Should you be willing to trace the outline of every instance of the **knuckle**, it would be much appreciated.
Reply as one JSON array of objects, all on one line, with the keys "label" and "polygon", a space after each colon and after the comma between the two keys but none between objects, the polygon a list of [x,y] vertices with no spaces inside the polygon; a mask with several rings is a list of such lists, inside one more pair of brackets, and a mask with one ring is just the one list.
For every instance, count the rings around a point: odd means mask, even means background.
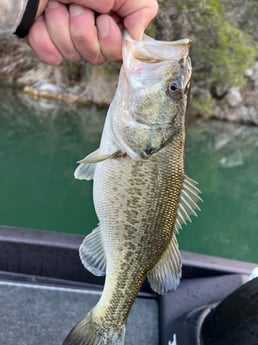
[{"label": "knuckle", "polygon": [[91,61],[89,61],[90,63],[96,66],[98,66],[104,64],[106,60],[102,55],[97,55],[93,57],[92,56]]},{"label": "knuckle", "polygon": [[[99,65],[103,64],[106,60],[104,56],[102,55],[100,51],[100,47],[97,41],[89,38],[83,33],[78,31],[74,33],[73,37],[73,41],[78,53],[83,58],[89,62],[94,65]],[[73,52],[73,54],[70,54],[70,59],[77,59],[77,53],[76,56]]]},{"label": "knuckle", "polygon": [[76,30],[78,31],[73,32],[73,41],[77,43],[75,44],[79,46],[84,46],[87,40],[86,41],[85,35],[82,31]]},{"label": "knuckle", "polygon": [[68,51],[67,58],[68,60],[72,62],[76,62],[80,60],[80,57],[78,53],[73,48],[69,53]]}]

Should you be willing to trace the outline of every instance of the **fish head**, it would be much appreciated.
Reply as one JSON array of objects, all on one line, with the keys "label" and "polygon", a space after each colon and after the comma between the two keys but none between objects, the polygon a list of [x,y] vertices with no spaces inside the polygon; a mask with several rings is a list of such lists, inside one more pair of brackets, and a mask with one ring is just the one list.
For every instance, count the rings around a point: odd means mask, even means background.
[{"label": "fish head", "polygon": [[186,110],[189,96],[191,73],[191,61],[188,54],[189,50],[190,40],[186,39],[171,42],[154,40],[146,35],[142,41],[135,41],[127,33],[124,38],[123,47],[123,64],[120,75],[118,88],[117,91],[119,95],[119,111],[117,111],[113,119],[113,130],[120,145],[121,151],[126,152],[133,159],[148,157],[158,151],[183,131],[184,127]]}]

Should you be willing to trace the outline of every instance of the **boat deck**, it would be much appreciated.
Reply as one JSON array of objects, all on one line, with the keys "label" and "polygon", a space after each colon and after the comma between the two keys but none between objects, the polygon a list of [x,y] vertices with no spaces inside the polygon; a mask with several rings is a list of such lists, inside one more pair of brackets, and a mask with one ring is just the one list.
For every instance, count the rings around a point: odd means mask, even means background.
[{"label": "boat deck", "polygon": [[[60,345],[71,329],[96,303],[100,296],[103,285],[103,279],[92,275],[83,268],[78,257],[78,247],[83,237],[61,234],[55,234],[46,232],[6,228],[0,228],[0,340],[4,339],[4,345]],[[154,294],[146,281],[143,286],[129,316],[126,335],[126,345],[167,345],[173,336],[173,321],[192,309],[205,304],[216,303],[247,281],[252,270],[257,265],[250,263],[245,263],[183,252],[183,278],[179,288],[175,291],[161,297]]]},{"label": "boat deck", "polygon": [[[0,299],[1,303],[0,316],[0,339],[4,339],[4,345],[54,345],[61,344],[65,337],[76,323],[81,320],[84,316],[97,302],[100,296],[100,292],[92,290],[62,287],[56,287],[48,285],[43,285],[2,281],[0,284]],[[126,335],[126,344],[130,345],[141,344],[157,345],[159,341],[159,332],[158,303],[156,299],[137,298],[129,317]]]}]

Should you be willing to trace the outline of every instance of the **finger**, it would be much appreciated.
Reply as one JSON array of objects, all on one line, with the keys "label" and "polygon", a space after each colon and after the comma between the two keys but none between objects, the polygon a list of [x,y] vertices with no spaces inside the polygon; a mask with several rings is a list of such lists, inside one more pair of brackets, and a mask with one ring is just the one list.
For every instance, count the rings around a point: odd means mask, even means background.
[{"label": "finger", "polygon": [[30,45],[34,51],[37,56],[41,61],[50,65],[59,65],[62,61],[62,56],[51,40],[47,30],[46,24],[42,19],[38,19],[33,25],[29,33],[28,37],[28,41]]},{"label": "finger", "polygon": [[80,61],[80,56],[75,47],[71,38],[69,27],[69,13],[65,5],[61,4],[57,1],[50,0],[45,11],[45,20],[48,32],[53,42],[62,55],[68,60],[73,61]]},{"label": "finger", "polygon": [[36,17],[39,17],[44,11],[47,4],[48,0],[40,0],[39,3],[36,15]]},{"label": "finger", "polygon": [[[141,39],[145,30],[151,21],[156,15],[158,11],[158,4],[157,0],[97,0],[73,0],[75,4],[91,9],[96,12],[104,14],[105,13],[107,14],[111,12],[117,13],[121,18],[125,18],[124,25],[128,30],[131,35],[134,39]],[[70,0],[59,0],[64,3],[69,4]]]},{"label": "finger", "polygon": [[[158,3],[155,1],[150,1],[146,5],[144,0],[142,6],[142,7],[134,11],[131,9],[129,14],[125,15],[124,24],[125,27],[129,32],[132,37],[137,40],[141,40],[144,32],[154,17],[157,15],[158,11]],[[128,12],[124,8],[123,11]]]},{"label": "finger", "polygon": [[124,26],[128,31],[134,40],[141,40],[143,37],[144,32],[148,25],[150,21],[147,17],[148,13],[145,9],[142,9],[138,11],[127,16],[124,20]]},{"label": "finger", "polygon": [[97,17],[96,23],[97,27],[99,40],[101,48],[102,53],[105,57],[107,59],[111,61],[117,61],[122,59],[122,53],[121,49],[122,43],[122,34],[120,29],[115,20],[111,16],[103,14]]},{"label": "finger", "polygon": [[83,58],[89,62],[94,65],[98,65],[103,64],[106,60],[101,51],[100,45],[98,37],[97,30],[95,23],[95,15],[93,11],[83,7],[76,5],[70,5],[69,9],[70,11],[70,31],[73,43],[79,53]]},{"label": "finger", "polygon": [[[113,0],[73,0],[73,2],[74,4],[84,6],[82,7],[87,8],[99,13],[106,13],[110,12],[113,6],[115,1]],[[70,4],[71,2],[71,0],[58,0],[61,2],[65,4]]]}]

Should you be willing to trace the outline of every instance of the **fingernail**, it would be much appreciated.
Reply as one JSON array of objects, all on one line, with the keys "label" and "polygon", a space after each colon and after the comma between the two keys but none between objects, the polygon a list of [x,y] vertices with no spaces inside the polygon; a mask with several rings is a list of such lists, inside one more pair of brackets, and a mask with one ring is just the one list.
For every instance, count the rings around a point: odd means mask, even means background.
[{"label": "fingernail", "polygon": [[99,33],[101,38],[104,38],[108,36],[110,32],[110,24],[108,18],[104,17],[102,17],[100,21],[99,19],[98,25]]},{"label": "fingernail", "polygon": [[71,16],[78,16],[84,13],[84,8],[82,6],[74,5],[70,5],[69,8],[69,12]]},{"label": "fingernail", "polygon": [[59,2],[58,1],[50,0],[47,5],[47,8],[53,9],[58,7],[59,6]]}]

